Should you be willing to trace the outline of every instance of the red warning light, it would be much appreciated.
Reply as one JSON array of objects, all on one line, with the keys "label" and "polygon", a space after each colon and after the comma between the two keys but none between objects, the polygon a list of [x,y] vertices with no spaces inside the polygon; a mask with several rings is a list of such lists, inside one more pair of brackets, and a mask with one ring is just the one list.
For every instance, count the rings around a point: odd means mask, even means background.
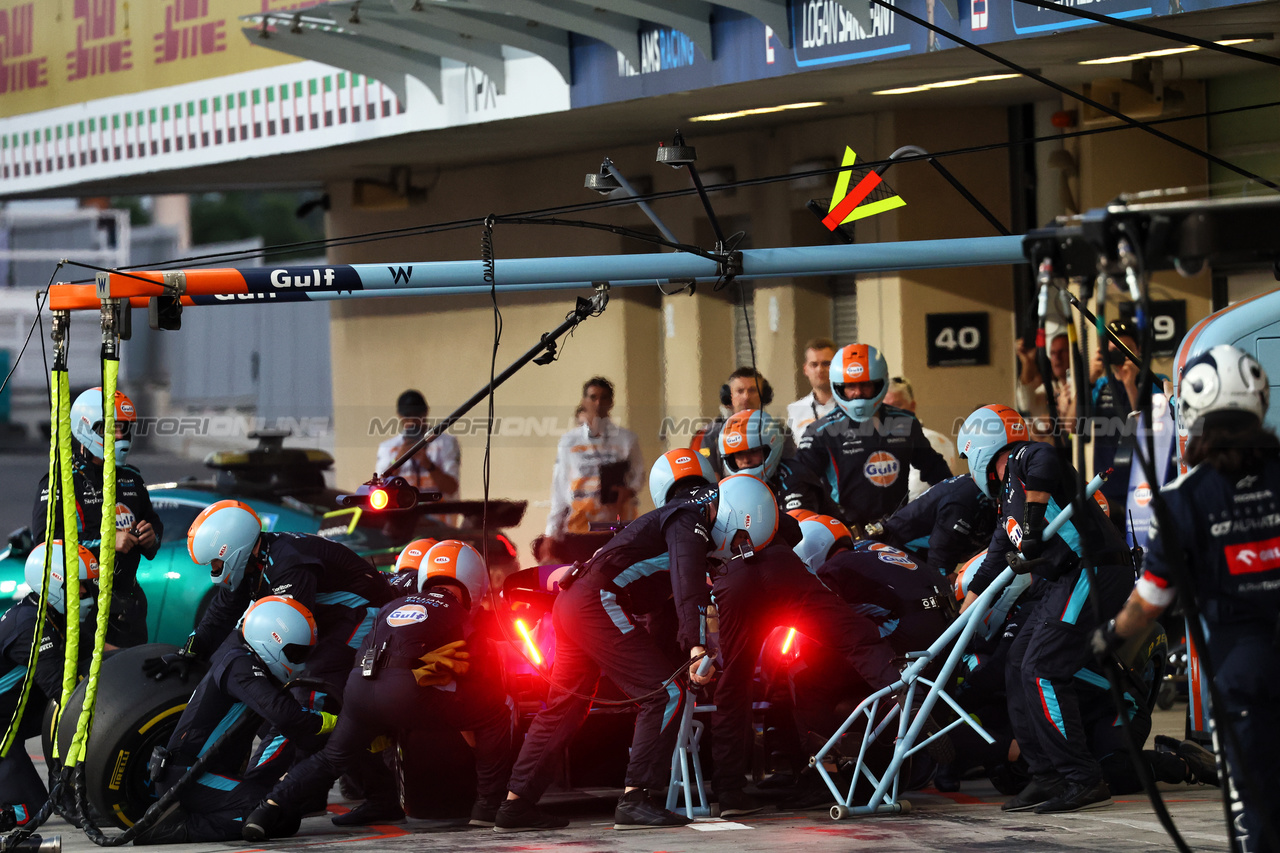
[{"label": "red warning light", "polygon": [[390,499],[387,491],[379,488],[371,491],[368,498],[370,508],[374,510],[383,510],[388,506]]},{"label": "red warning light", "polygon": [[796,629],[794,627],[789,628],[781,647],[780,651],[782,655],[786,655],[791,650],[795,637],[797,633]]}]

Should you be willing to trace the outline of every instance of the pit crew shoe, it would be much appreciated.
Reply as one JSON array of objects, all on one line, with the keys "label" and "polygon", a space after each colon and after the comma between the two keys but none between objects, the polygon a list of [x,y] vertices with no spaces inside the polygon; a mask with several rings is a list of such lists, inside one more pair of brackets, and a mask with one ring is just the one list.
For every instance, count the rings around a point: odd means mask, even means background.
[{"label": "pit crew shoe", "polygon": [[1094,784],[1069,783],[1064,792],[1036,807],[1035,814],[1048,814],[1072,812],[1109,806],[1113,804],[1110,791],[1105,781],[1100,779]]},{"label": "pit crew shoe", "polygon": [[477,827],[491,827],[495,825],[497,813],[502,801],[496,798],[489,800],[480,797],[473,805],[470,816],[469,825]]},{"label": "pit crew shoe", "polygon": [[345,814],[337,815],[332,818],[332,823],[337,826],[362,826],[374,824],[381,824],[404,821],[405,814],[399,803],[389,802],[377,802],[370,800],[366,801]]},{"label": "pit crew shoe", "polygon": [[274,837],[281,837],[275,832],[282,819],[282,811],[280,807],[264,800],[245,819],[242,829],[242,840],[254,842],[264,841]]},{"label": "pit crew shoe", "polygon": [[614,830],[637,830],[681,827],[692,823],[691,819],[672,812],[650,801],[643,788],[624,793],[619,799],[615,811]]},{"label": "pit crew shoe", "polygon": [[1056,777],[1042,777],[1035,777],[1016,796],[1001,805],[1002,811],[1013,812],[1030,810],[1062,794],[1067,788],[1065,781]]},{"label": "pit crew shoe", "polygon": [[1155,738],[1155,745],[1158,750],[1172,753],[1182,759],[1188,766],[1190,777],[1185,781],[1219,786],[1216,757],[1213,753],[1191,740],[1178,741],[1174,738],[1158,734]]},{"label": "pit crew shoe", "polygon": [[740,789],[718,792],[719,817],[743,816],[755,813],[764,809],[765,805]]},{"label": "pit crew shoe", "polygon": [[548,814],[542,811],[534,804],[523,798],[504,800],[498,809],[495,816],[494,831],[501,833],[563,828],[569,825],[568,819]]}]

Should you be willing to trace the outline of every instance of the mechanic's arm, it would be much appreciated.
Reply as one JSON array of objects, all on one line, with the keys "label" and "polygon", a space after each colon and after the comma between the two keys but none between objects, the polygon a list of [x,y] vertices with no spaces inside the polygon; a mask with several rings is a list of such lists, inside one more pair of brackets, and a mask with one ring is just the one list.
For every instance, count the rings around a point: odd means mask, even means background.
[{"label": "mechanic's arm", "polygon": [[281,688],[274,679],[265,677],[261,669],[245,657],[234,662],[225,676],[224,687],[228,695],[245,704],[249,709],[277,729],[288,739],[301,739],[313,737],[330,732],[336,722],[336,715],[304,708],[297,699]]},{"label": "mechanic's arm", "polygon": [[207,660],[234,628],[236,623],[251,603],[247,580],[242,580],[240,587],[235,590],[224,587],[219,587],[200,621],[184,645],[184,652],[199,658]]},{"label": "mechanic's arm", "polygon": [[[948,500],[940,502],[929,536],[928,567],[941,570],[945,574],[955,571],[958,565],[973,554],[975,550],[972,545],[973,525],[975,521],[971,516],[972,509],[963,501]],[[911,503],[903,510],[911,508]],[[923,498],[915,502],[923,502]]]},{"label": "mechanic's arm", "polygon": [[[710,598],[707,582],[707,555],[711,541],[710,534],[699,510],[690,508],[677,513],[667,520],[664,531],[669,559],[669,572],[678,621],[678,640],[682,648],[688,650],[691,658],[705,654],[707,638],[706,613]],[[699,677],[696,667],[690,670],[690,679],[697,684],[709,683],[715,667]]]},{"label": "mechanic's arm", "polygon": [[984,592],[1008,565],[1006,554],[1015,550],[1002,525],[997,525],[988,548],[987,555],[978,567],[975,575],[969,585],[969,590],[960,608],[961,613],[968,609],[982,592]]},{"label": "mechanic's arm", "polygon": [[139,532],[138,540],[141,547],[141,554],[149,560],[153,559],[158,551],[162,541],[163,529],[163,523],[158,514],[154,509],[147,490],[143,488],[140,492],[144,505],[140,513],[141,519],[135,526]]},{"label": "mechanic's arm", "polygon": [[945,457],[936,450],[924,434],[922,424],[913,418],[911,427],[912,457],[909,464],[919,471],[923,480],[931,485],[937,484],[953,476],[951,469]]}]

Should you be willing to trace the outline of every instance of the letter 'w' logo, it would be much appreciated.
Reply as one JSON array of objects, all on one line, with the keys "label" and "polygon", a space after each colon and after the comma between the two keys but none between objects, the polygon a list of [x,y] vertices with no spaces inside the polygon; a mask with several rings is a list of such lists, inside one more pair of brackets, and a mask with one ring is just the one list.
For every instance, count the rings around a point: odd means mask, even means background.
[{"label": "letter 'w' logo", "polygon": [[403,282],[407,284],[410,280],[412,272],[412,266],[404,267],[396,267],[394,268],[389,266],[388,268],[392,275],[393,279],[393,283],[397,284]]}]

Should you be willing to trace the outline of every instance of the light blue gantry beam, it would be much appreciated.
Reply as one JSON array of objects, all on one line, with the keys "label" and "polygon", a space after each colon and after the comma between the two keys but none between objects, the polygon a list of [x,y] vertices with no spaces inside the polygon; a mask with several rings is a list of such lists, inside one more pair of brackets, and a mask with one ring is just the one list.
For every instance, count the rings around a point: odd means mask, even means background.
[{"label": "light blue gantry beam", "polygon": [[[927,650],[909,655],[912,660],[898,681],[877,691],[864,699],[810,761],[837,801],[830,811],[832,819],[878,814],[901,814],[910,811],[910,802],[900,799],[900,772],[906,759],[961,725],[967,725],[989,744],[995,741],[944,689],[969,647],[970,642],[983,623],[983,618],[1016,575],[1008,567]],[[860,721],[864,726],[852,780],[847,790],[841,790],[823,763],[845,735]],[[879,777],[867,764],[868,747],[888,733],[894,738],[893,758]],[[940,699],[956,714],[956,719],[927,737],[922,737],[931,712]],[[1068,506],[1046,526],[1043,538],[1048,541],[1074,515],[1074,502]],[[858,780],[865,778],[875,789],[865,804],[854,802]],[[1087,486],[1085,499],[1089,501],[1105,480],[1099,474]],[[924,676],[924,670],[937,660],[943,661],[931,679]],[[919,686],[928,688],[922,700],[916,701]]]}]

